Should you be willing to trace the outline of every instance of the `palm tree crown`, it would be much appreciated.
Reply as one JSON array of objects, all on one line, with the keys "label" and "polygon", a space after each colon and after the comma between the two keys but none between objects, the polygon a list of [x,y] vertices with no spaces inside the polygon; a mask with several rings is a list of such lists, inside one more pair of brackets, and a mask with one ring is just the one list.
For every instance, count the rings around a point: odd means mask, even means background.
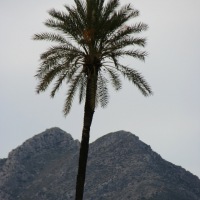
[{"label": "palm tree crown", "polygon": [[[79,0],[75,0],[75,5],[70,7],[65,5],[66,12],[57,11],[53,9],[48,12],[51,18],[46,21],[45,25],[50,28],[56,30],[56,33],[43,33],[34,35],[34,40],[45,40],[57,43],[41,54],[41,64],[37,72],[36,77],[40,80],[37,89],[38,93],[45,91],[52,81],[56,78],[51,94],[52,98],[58,90],[64,81],[69,85],[64,107],[64,114],[67,115],[71,108],[74,96],[78,90],[79,94],[79,103],[83,102],[87,94],[87,90],[91,92],[90,99],[90,107],[94,107],[99,103],[103,108],[108,104],[108,89],[107,85],[110,81],[115,90],[119,90],[122,85],[120,75],[122,75],[138,87],[144,96],[146,96],[152,93],[151,88],[141,75],[135,70],[123,65],[119,61],[119,57],[128,56],[142,60],[144,60],[147,53],[143,51],[135,49],[137,47],[144,47],[146,42],[145,38],[134,37],[134,33],[139,33],[147,29],[147,25],[143,23],[136,23],[133,25],[126,25],[129,20],[138,16],[140,12],[129,5],[119,7],[119,0],[110,0],[106,3],[102,0],[89,0],[83,1]],[[94,84],[87,80],[93,79]]]}]

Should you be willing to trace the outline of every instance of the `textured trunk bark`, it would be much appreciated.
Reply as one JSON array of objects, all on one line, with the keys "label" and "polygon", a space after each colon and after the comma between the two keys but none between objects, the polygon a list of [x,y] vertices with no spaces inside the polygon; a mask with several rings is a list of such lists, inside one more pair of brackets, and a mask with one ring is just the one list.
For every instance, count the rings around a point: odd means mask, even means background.
[{"label": "textured trunk bark", "polygon": [[90,128],[92,122],[95,106],[95,102],[97,83],[97,73],[94,74],[96,75],[89,77],[87,83],[86,96],[84,114],[84,120],[82,134],[82,138],[80,147],[79,162],[77,178],[76,187],[76,195],[75,199],[77,200],[81,200],[83,199],[84,187],[86,171],[87,161],[89,148]]}]

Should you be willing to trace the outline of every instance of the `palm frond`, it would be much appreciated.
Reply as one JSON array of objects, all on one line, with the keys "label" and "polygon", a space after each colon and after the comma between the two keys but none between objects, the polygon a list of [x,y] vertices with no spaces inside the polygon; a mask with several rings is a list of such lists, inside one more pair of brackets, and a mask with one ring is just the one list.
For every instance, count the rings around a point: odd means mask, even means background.
[{"label": "palm frond", "polygon": [[[59,31],[60,32],[64,33],[69,37],[75,40],[75,41],[79,41],[80,39],[80,35],[81,35],[79,27],[74,23],[74,19],[71,16],[67,15],[62,16],[62,13],[57,12],[54,10],[52,10],[50,11],[53,18],[46,20],[45,24],[47,27],[52,28]],[[55,18],[57,19],[54,19]]]},{"label": "palm frond", "polygon": [[[74,27],[77,34],[81,35],[81,33],[85,26],[85,21],[84,19],[86,17],[81,15],[83,15],[83,13],[78,14],[80,13],[76,11],[78,11],[78,10],[74,8],[68,7],[70,6],[65,5],[66,10],[68,11],[69,15],[66,19],[65,17],[66,22],[68,23],[73,21]],[[83,17],[84,17],[84,18],[81,18]]]},{"label": "palm frond", "polygon": [[55,19],[59,21],[65,22],[65,20],[68,16],[68,14],[61,11],[58,11],[54,9],[52,9],[48,11],[49,15]]},{"label": "palm frond", "polygon": [[81,104],[85,98],[86,94],[86,91],[87,79],[84,75],[83,73],[81,77],[80,77],[79,92],[79,103]]},{"label": "palm frond", "polygon": [[138,22],[140,23],[135,23],[134,25],[130,26],[130,28],[132,32],[130,33],[139,33],[143,31],[146,31],[148,29],[148,25],[144,23]]},{"label": "palm frond", "polygon": [[115,42],[119,40],[122,40],[128,36],[129,36],[134,33],[139,33],[139,32],[147,30],[148,26],[146,24],[142,23],[137,23],[137,24],[130,26],[123,26],[118,30],[109,37],[111,38],[108,38],[108,42],[113,43],[111,42]]},{"label": "palm frond", "polygon": [[107,106],[109,99],[108,91],[107,82],[108,82],[106,78],[103,76],[101,72],[99,72],[98,76],[97,87],[98,101],[103,108]]},{"label": "palm frond", "polygon": [[[114,35],[122,29],[126,22],[130,20],[131,18],[136,17],[139,15],[139,11],[136,10],[132,8],[131,8],[130,4],[125,6],[118,10],[120,11],[115,11],[115,9],[112,10],[109,17],[107,17],[107,18],[102,25],[102,28],[100,25],[100,30],[101,30],[98,35],[101,39],[100,38],[99,48],[100,50],[103,49],[104,45],[106,45],[113,36]],[[126,37],[128,35],[126,34],[131,34],[133,30],[132,29],[134,28],[131,28],[127,31],[125,31],[120,38],[122,38],[124,33]],[[118,6],[119,1],[115,1],[118,3],[116,5]],[[121,34],[123,32],[122,30]]]},{"label": "palm frond", "polygon": [[99,24],[99,22],[100,22],[102,18],[102,14],[104,14],[102,12],[104,8],[103,6],[104,4],[104,0],[96,0],[96,4],[95,11],[96,18]]},{"label": "palm frond", "polygon": [[39,77],[40,81],[36,89],[36,92],[39,93],[45,91],[54,78],[63,70],[63,67],[61,66],[58,66],[54,67],[54,68],[50,70],[46,73],[40,78]]},{"label": "palm frond", "polygon": [[118,74],[117,71],[111,69],[107,67],[105,67],[106,71],[107,71],[111,81],[112,85],[116,91],[120,90],[122,88],[122,84]]},{"label": "palm frond", "polygon": [[143,61],[144,61],[146,56],[148,55],[145,51],[135,50],[128,50],[123,52],[122,51],[122,55],[125,55],[130,56],[134,58],[137,58]]},{"label": "palm frond", "polygon": [[139,59],[143,61],[144,61],[146,56],[147,56],[147,53],[145,51],[133,50],[118,50],[113,52],[107,51],[109,52],[104,52],[103,56],[101,57],[110,57],[113,61],[116,67],[119,65],[117,65],[118,61],[117,61],[119,57],[127,56],[131,56],[131,57]]},{"label": "palm frond", "polygon": [[40,59],[43,60],[44,60],[55,55],[57,56],[66,57],[64,56],[69,56],[69,57],[73,55],[76,56],[76,55],[79,56],[81,55],[84,56],[84,53],[80,50],[74,46],[72,45],[70,45],[66,44],[68,45],[63,45],[53,46],[50,48],[45,52],[41,54]]},{"label": "palm frond", "polygon": [[63,44],[64,43],[68,44],[67,40],[62,36],[58,34],[50,33],[43,33],[39,34],[35,34],[33,38],[35,40],[45,40],[49,41],[56,42]]},{"label": "palm frond", "polygon": [[53,98],[54,97],[56,92],[58,91],[61,86],[63,82],[66,78],[67,74],[67,72],[63,72],[65,73],[60,74],[57,79],[51,92],[51,95],[49,95]]},{"label": "palm frond", "polygon": [[102,11],[102,22],[105,22],[108,18],[109,20],[109,17],[119,5],[119,0],[112,0],[108,1],[106,5],[104,7]]},{"label": "palm frond", "polygon": [[125,22],[129,21],[132,18],[138,16],[139,12],[140,11],[135,10],[130,7],[130,5],[127,5],[123,7],[117,12],[114,12],[114,13],[108,21],[107,19],[107,23],[105,25],[106,30],[107,34],[107,35],[111,35],[112,34],[117,30],[123,26]]},{"label": "palm frond", "polygon": [[135,46],[135,45],[143,47],[146,45],[146,39],[144,38],[133,38],[129,37],[125,38],[125,37],[122,39],[117,41],[113,41],[114,46],[113,44],[113,46],[117,49],[118,47],[118,49],[120,48],[124,48],[128,46]]},{"label": "palm frond", "polygon": [[[41,55],[41,59],[42,61],[40,67],[37,72],[36,77],[41,78],[53,68],[60,66],[64,66],[66,71],[67,70],[68,70],[70,66],[74,65],[72,64],[77,64],[78,61],[76,60],[80,60],[81,57],[82,59],[82,52],[77,51],[77,49],[72,48],[68,48],[60,46],[56,47],[54,47],[56,46],[52,47]],[[80,62],[79,64],[81,64]]]},{"label": "palm frond", "polygon": [[59,21],[51,18],[49,19],[47,19],[44,24],[48,27],[62,32],[64,27],[64,22],[63,21]]},{"label": "palm frond", "polygon": [[80,0],[73,0],[75,1],[77,13],[79,16],[83,21],[84,23],[86,20],[86,7],[85,2],[84,2]]},{"label": "palm frond", "polygon": [[75,78],[70,81],[69,90],[68,88],[67,96],[65,102],[63,111],[65,116],[70,112],[72,105],[73,100],[79,85],[80,78],[82,75],[80,72]]},{"label": "palm frond", "polygon": [[[70,83],[70,81],[74,76],[76,73],[81,71],[82,70],[82,66],[74,63],[70,66],[67,76],[68,83],[69,81]],[[78,57],[77,59],[79,59]]]},{"label": "palm frond", "polygon": [[114,52],[118,51],[123,52],[122,48],[123,49],[127,47],[132,46],[132,47],[137,45],[138,46],[144,47],[146,43],[146,39],[142,38],[137,38],[125,37],[121,40],[113,41],[108,41],[103,50],[102,49],[102,54],[104,55]]},{"label": "palm frond", "polygon": [[138,72],[135,70],[122,65],[120,65],[118,69],[124,76],[126,78],[130,81],[135,84],[144,96],[148,96],[148,95],[152,94],[152,93],[151,89],[149,85],[139,72]]}]

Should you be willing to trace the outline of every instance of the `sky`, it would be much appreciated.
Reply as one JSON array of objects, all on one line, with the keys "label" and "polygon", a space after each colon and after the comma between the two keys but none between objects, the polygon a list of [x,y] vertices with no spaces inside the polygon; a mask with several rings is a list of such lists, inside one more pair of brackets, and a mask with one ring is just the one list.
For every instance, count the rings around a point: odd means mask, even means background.
[{"label": "sky", "polygon": [[[137,136],[165,159],[187,170],[200,177],[200,91],[200,37],[200,10],[200,0],[170,0],[166,1],[156,0],[121,0],[121,4],[130,3],[140,11],[140,16],[131,23],[141,21],[149,25],[149,29],[141,35],[147,37],[147,45],[145,49],[148,53],[145,63],[128,57],[121,61],[141,72],[152,88],[154,94],[147,98],[143,96],[134,85],[124,79],[122,89],[118,93],[110,89],[110,102],[106,109],[97,108],[95,112],[91,132],[91,142],[108,133],[120,130],[129,131]],[[70,114],[65,118],[62,112],[67,86],[64,85],[54,99],[50,98],[50,90],[37,96],[35,90],[37,82],[34,76],[39,65],[39,57],[42,52],[49,47],[51,43],[35,41],[31,39],[34,34],[49,31],[43,23],[48,17],[47,11],[52,8],[62,10],[64,4],[73,5],[73,0],[44,0],[40,1],[26,0],[13,1],[9,0],[0,0],[0,125],[0,158],[5,158],[11,150],[22,144],[26,140],[52,127],[59,127],[72,135],[74,139],[81,139],[83,113],[83,105],[79,105],[77,100],[75,100]]]}]

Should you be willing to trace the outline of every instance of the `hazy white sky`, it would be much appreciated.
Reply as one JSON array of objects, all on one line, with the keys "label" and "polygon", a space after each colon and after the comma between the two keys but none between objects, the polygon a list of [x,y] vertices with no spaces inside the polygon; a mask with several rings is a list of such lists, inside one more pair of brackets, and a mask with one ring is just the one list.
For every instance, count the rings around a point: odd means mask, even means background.
[{"label": "hazy white sky", "polygon": [[[194,174],[200,176],[200,88],[200,22],[200,0],[170,0],[166,1],[158,0],[138,0],[132,1],[128,0],[120,1],[124,4],[130,2],[140,11],[141,15],[137,20],[147,23],[150,28],[144,35],[148,38],[147,50],[149,55],[145,63],[130,59],[124,59],[125,63],[141,72],[153,88],[154,95],[147,98],[143,97],[137,89],[126,81],[124,81],[123,90],[117,93],[110,91],[110,103],[106,109],[98,108],[95,113],[91,131],[91,142],[101,136],[113,131],[124,130],[134,133],[143,141],[148,144],[165,159],[190,171]],[[64,4],[72,4],[74,0],[44,0],[40,1],[26,0],[13,1],[9,0],[0,0],[0,98],[0,158],[7,157],[8,152],[20,145],[27,139],[49,128],[57,126],[69,133],[76,139],[80,139],[81,135],[83,112],[83,105],[79,106],[76,100],[69,116],[63,117],[62,111],[66,87],[62,88],[61,92],[52,100],[47,92],[40,95],[35,95],[35,89],[37,82],[34,75],[39,65],[39,56],[50,44],[30,40],[34,33],[39,33],[46,30],[43,23],[48,17],[47,10],[53,8],[62,9]]]}]

